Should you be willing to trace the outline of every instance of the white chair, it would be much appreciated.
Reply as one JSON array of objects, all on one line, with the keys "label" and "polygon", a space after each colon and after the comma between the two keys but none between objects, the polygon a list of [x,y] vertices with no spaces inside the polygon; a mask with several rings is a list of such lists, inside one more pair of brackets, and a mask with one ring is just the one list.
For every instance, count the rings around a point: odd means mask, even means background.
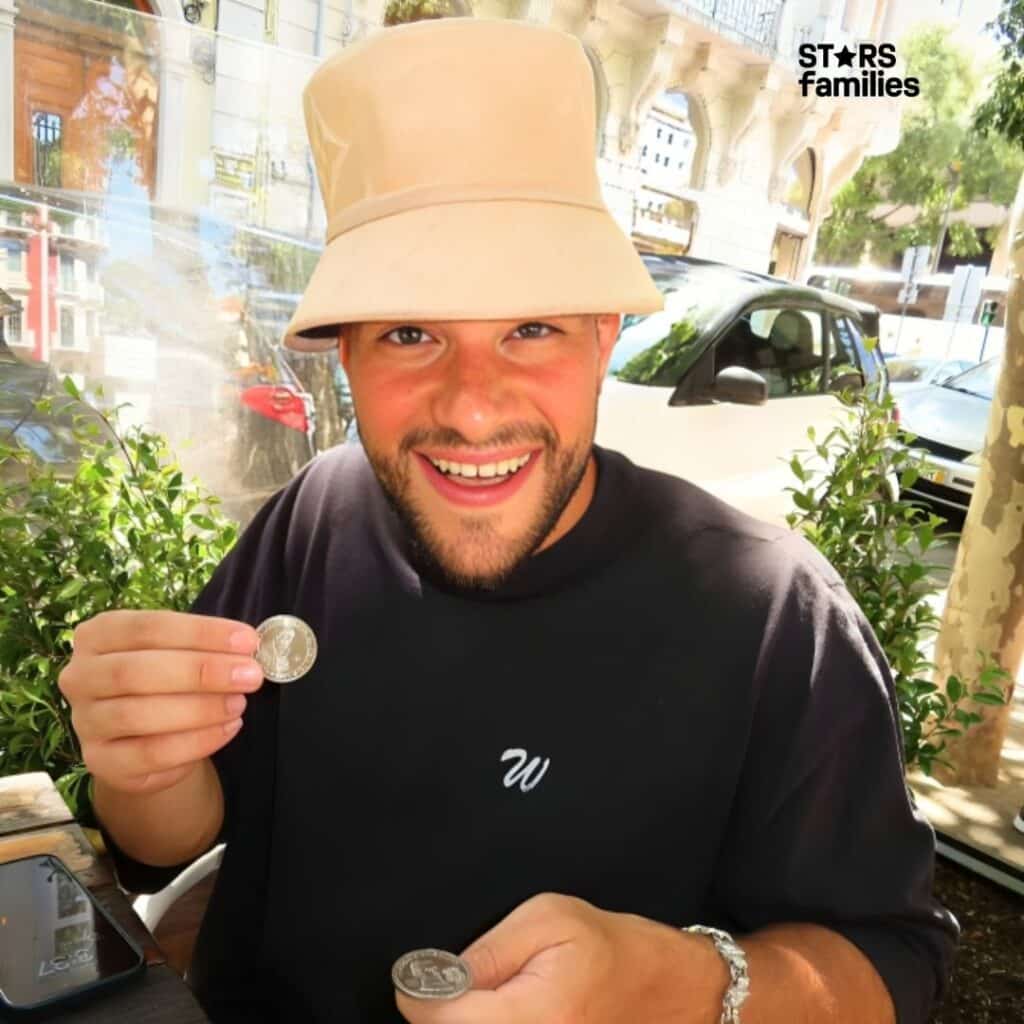
[{"label": "white chair", "polygon": [[164,915],[174,902],[183,896],[202,880],[219,868],[222,860],[225,844],[219,844],[198,858],[176,877],[163,889],[156,893],[138,896],[133,902],[133,908],[152,934]]}]

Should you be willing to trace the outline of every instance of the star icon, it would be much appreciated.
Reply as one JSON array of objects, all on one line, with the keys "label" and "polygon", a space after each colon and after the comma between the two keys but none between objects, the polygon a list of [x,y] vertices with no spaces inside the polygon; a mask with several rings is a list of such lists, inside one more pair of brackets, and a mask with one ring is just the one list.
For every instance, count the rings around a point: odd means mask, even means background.
[{"label": "star icon", "polygon": [[841,67],[848,67],[852,68],[854,58],[857,52],[845,45],[844,47],[836,51],[836,55],[837,65]]}]

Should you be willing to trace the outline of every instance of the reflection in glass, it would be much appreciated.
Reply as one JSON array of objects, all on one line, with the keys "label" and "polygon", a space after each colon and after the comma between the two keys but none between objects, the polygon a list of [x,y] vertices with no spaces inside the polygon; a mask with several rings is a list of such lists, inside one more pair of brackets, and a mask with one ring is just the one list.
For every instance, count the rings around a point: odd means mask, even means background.
[{"label": "reflection in glass", "polygon": [[43,111],[39,111],[33,114],[32,123],[33,157],[33,182],[44,187],[60,187],[62,182],[62,119],[59,114]]},{"label": "reflection in glass", "polygon": [[[87,398],[102,385],[105,404],[131,402],[123,417],[164,433],[188,475],[197,476],[224,501],[224,510],[242,523],[315,454],[357,436],[349,387],[335,353],[311,356],[282,350],[281,335],[322,251],[326,223],[303,123],[302,90],[320,59],[95,0],[20,0],[14,26],[14,181],[0,184],[0,287],[13,299],[2,324],[8,352],[0,361],[0,442],[13,434],[62,473],[75,466],[74,448],[64,444],[58,421],[23,413],[39,393],[59,393],[65,373],[84,383]],[[346,12],[332,38],[335,45],[349,45],[371,27]]]}]

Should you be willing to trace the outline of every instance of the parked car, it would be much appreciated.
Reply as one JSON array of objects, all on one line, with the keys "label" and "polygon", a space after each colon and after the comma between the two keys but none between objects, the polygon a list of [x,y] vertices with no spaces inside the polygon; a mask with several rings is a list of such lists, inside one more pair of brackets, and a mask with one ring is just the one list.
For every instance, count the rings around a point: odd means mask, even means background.
[{"label": "parked car", "polygon": [[907,492],[907,496],[939,506],[940,510],[966,512],[977,481],[1001,356],[997,356],[939,384],[928,385],[900,398],[900,427],[917,437],[909,444],[910,450],[923,453],[927,461],[926,470]]},{"label": "parked car", "polygon": [[[76,415],[92,419],[102,431],[106,429],[101,420],[87,404],[74,401],[65,390],[50,366],[21,358],[7,345],[5,326],[6,318],[19,311],[20,307],[5,290],[0,289],[0,445],[24,446],[59,476],[71,476],[77,468],[79,448],[72,431]],[[21,472],[14,461],[0,459],[0,480],[10,480],[20,476]],[[48,398],[55,399],[50,413],[41,413],[36,406],[37,401]]]},{"label": "parked car", "polygon": [[937,384],[969,369],[977,363],[966,360],[917,357],[912,358],[895,357],[886,359],[890,388],[895,398],[930,384]]},{"label": "parked car", "polygon": [[877,309],[825,291],[720,264],[681,257],[644,256],[645,264],[666,298],[665,310],[650,315],[625,317],[599,401],[597,443],[623,452],[638,464],[684,477],[754,516],[782,525],[793,505],[785,488],[797,482],[788,464],[795,451],[811,449],[806,430],[813,425],[820,439],[846,417],[836,394],[847,387],[866,388],[877,397],[888,388],[883,358],[865,339],[877,336]]}]

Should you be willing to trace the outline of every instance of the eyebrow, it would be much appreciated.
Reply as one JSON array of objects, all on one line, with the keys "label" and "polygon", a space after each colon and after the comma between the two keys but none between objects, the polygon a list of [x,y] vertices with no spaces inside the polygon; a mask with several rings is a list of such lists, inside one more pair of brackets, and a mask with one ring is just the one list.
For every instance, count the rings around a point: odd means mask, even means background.
[{"label": "eyebrow", "polygon": [[428,328],[437,324],[461,323],[466,322],[503,323],[515,327],[528,323],[554,321],[569,322],[578,327],[585,327],[588,317],[584,314],[547,314],[545,315],[525,316],[518,318],[493,318],[493,320],[467,321],[410,318],[381,321],[365,321],[351,325],[359,329],[365,328],[374,331],[387,330],[402,326],[414,326]]}]

